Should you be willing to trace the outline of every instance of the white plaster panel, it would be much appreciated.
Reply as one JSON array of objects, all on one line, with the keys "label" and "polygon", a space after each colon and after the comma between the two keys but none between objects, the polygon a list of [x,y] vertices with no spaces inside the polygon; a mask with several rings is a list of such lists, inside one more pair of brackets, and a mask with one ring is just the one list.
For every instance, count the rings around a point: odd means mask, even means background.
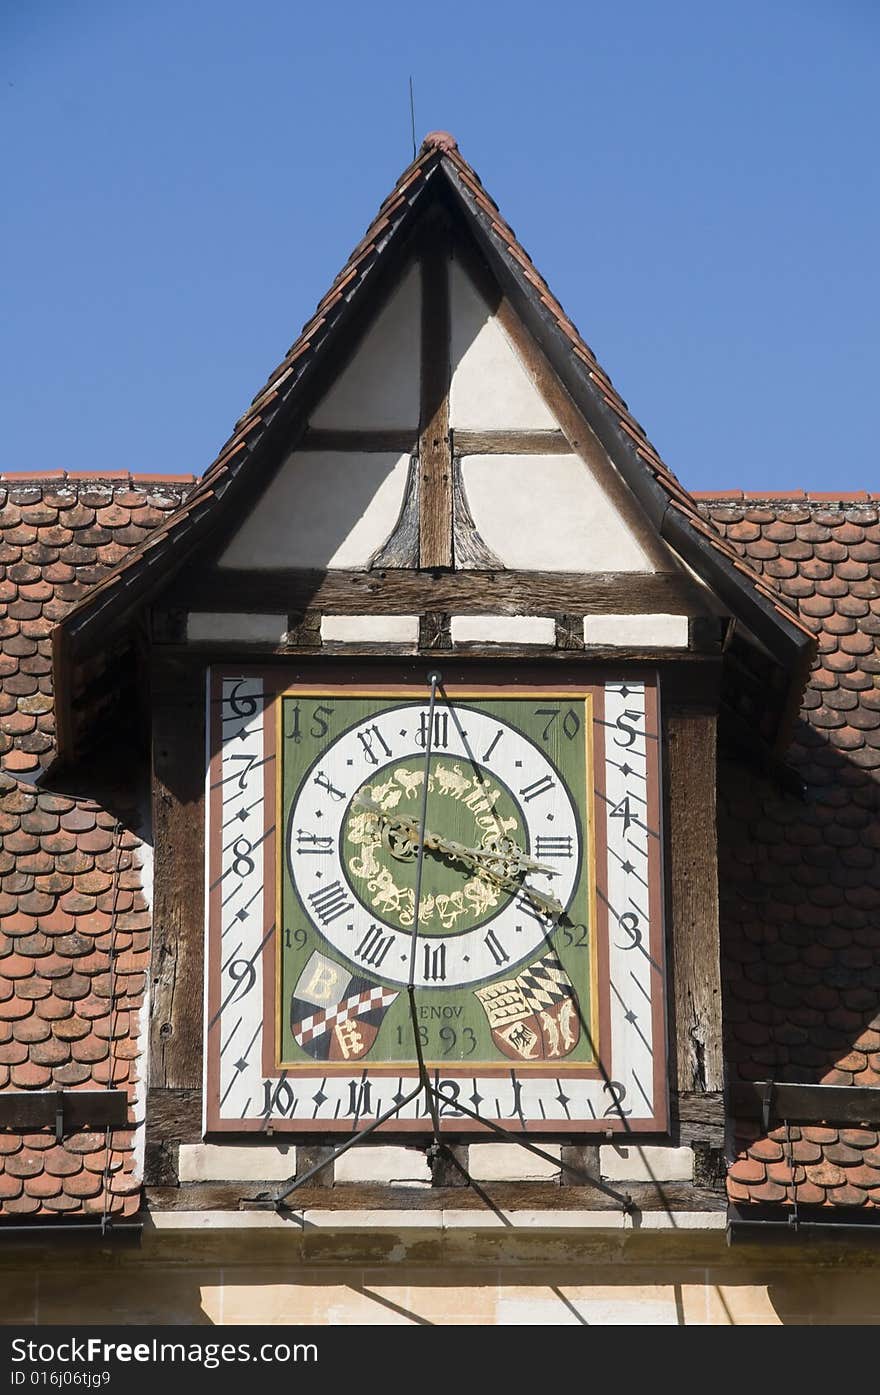
[{"label": "white plaster panel", "polygon": [[356,1145],[336,1159],[334,1166],[334,1178],[335,1182],[394,1183],[400,1185],[431,1185],[431,1174],[425,1153],[420,1150],[402,1147],[385,1146]]},{"label": "white plaster panel", "polygon": [[520,644],[555,645],[555,621],[550,617],[482,615],[452,616],[451,623],[451,637],[454,643],[481,642]]},{"label": "white plaster panel", "polygon": [[280,644],[283,640],[288,626],[287,615],[269,614],[252,614],[224,612],[191,612],[187,618],[186,638],[191,642],[235,642]]},{"label": "white plaster panel", "polygon": [[407,273],[363,340],[349,364],[344,368],[313,414],[310,425],[324,429],[416,429],[419,421],[420,389],[420,335],[421,293],[418,269],[414,267]]},{"label": "white plaster panel", "polygon": [[419,617],[408,615],[323,615],[321,622],[321,637],[324,642],[373,643],[387,642],[405,644],[418,642]]},{"label": "white plaster panel", "polygon": [[602,1177],[612,1181],[661,1181],[665,1182],[691,1180],[693,1176],[694,1158],[693,1150],[689,1147],[637,1146],[632,1144],[618,1145],[602,1145],[600,1152],[600,1172]]},{"label": "white plaster panel", "polygon": [[[468,1172],[473,1179],[479,1181],[512,1181],[555,1180],[559,1177],[560,1166],[541,1158],[516,1144],[490,1144],[470,1144],[468,1152]],[[560,1155],[560,1145],[539,1143],[543,1150],[558,1159]]]},{"label": "white plaster panel", "polygon": [[282,1181],[294,1177],[296,1170],[296,1148],[292,1145],[274,1145],[261,1142],[249,1145],[180,1144],[178,1172],[180,1182],[237,1181]]},{"label": "white plaster panel", "polygon": [[621,516],[602,484],[577,455],[500,455],[462,457],[462,477],[474,524],[486,544],[506,566],[521,570],[603,572],[656,572],[657,560]]},{"label": "white plaster panel", "polygon": [[622,647],[639,646],[648,646],[652,648],[688,648],[688,617],[682,615],[660,614],[626,615],[603,614],[587,616],[584,621],[584,639],[586,644]]},{"label": "white plaster panel", "polygon": [[313,569],[363,567],[392,532],[402,507],[410,456],[391,453],[303,452],[290,456],[230,542],[219,561],[219,567],[264,570],[285,567]]},{"label": "white plaster panel", "polygon": [[455,429],[555,429],[558,424],[533,382],[506,333],[463,269],[453,260],[450,281],[451,346],[450,425]]}]

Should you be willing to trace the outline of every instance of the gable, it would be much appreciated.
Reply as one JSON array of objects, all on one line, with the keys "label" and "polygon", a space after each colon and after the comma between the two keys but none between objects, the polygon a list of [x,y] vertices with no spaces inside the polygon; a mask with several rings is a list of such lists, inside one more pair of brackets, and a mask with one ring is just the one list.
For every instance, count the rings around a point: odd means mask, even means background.
[{"label": "gable", "polygon": [[[505,571],[506,605],[531,606],[540,593],[568,618],[613,599],[647,613],[690,612],[696,584],[698,608],[733,619],[744,660],[768,700],[761,739],[785,745],[811,654],[812,638],[778,591],[710,525],[653,447],[450,137],[434,132],[399,180],[295,343],[236,424],[232,435],[182,507],[127,556],[59,622],[52,644],[58,694],[58,751],[65,759],[86,737],[108,647],[120,658],[135,653],[139,616],[178,583],[206,609],[268,606],[272,613],[316,604],[305,582],[324,569],[335,579],[337,609],[350,577],[396,576],[397,595],[407,588],[407,612],[437,609],[436,574],[458,573],[444,593],[453,604]],[[392,611],[391,590],[370,580],[361,593]],[[616,586],[615,576],[652,572],[651,589]],[[532,578],[543,571],[549,588],[538,592]],[[679,605],[661,605],[677,587]]]},{"label": "gable", "polygon": [[[674,569],[667,552],[657,541],[605,455],[585,425],[579,435],[588,447],[579,454],[571,445],[530,364],[496,313],[501,290],[489,282],[494,304],[474,282],[463,262],[460,242],[446,229],[440,257],[407,263],[361,339],[310,416],[301,449],[292,449],[217,558],[220,568],[243,571],[365,569],[394,557],[399,566],[419,563],[413,537],[408,539],[409,553],[402,552],[398,535],[417,511],[421,470],[409,466],[422,456],[429,405],[426,381],[436,363],[445,365],[444,429],[453,479],[451,566],[469,571],[483,566],[554,572],[664,572]],[[439,294],[446,307],[438,321],[422,316],[423,302]]]}]

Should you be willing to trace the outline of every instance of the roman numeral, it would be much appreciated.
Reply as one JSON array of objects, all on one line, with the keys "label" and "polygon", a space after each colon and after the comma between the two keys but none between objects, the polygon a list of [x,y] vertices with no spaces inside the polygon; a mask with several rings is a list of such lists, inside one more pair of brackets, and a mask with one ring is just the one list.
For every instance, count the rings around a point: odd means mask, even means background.
[{"label": "roman numeral", "polygon": [[[441,747],[445,749],[448,745],[448,713],[434,713],[433,721],[432,748]],[[428,713],[423,711],[420,715],[420,726],[415,738],[418,745],[423,749],[427,746],[428,732]]]},{"label": "roman numeral", "polygon": [[543,858],[549,859],[554,858],[569,858],[573,856],[573,841],[571,836],[546,836],[538,835],[536,839],[536,856],[539,860]]},{"label": "roman numeral", "polygon": [[485,937],[484,941],[498,966],[509,962],[510,957],[493,931],[489,930]]},{"label": "roman numeral", "polygon": [[503,729],[499,728],[495,736],[487,749],[482,756],[482,761],[486,763],[503,735]]},{"label": "roman numeral", "polygon": [[339,881],[335,881],[311,894],[308,898],[322,924],[326,926],[341,915],[352,909],[354,904],[352,900],[348,899],[344,889]]},{"label": "roman numeral", "polygon": [[433,949],[427,943],[424,947],[424,977],[426,981],[445,981],[446,975],[446,946],[443,942],[437,949]]},{"label": "roman numeral", "polygon": [[391,935],[383,935],[377,926],[371,925],[365,936],[355,950],[355,955],[365,963],[378,968],[395,942],[397,936]]},{"label": "roman numeral", "polygon": [[527,802],[542,794],[547,793],[555,787],[555,782],[550,776],[545,776],[532,784],[522,788],[519,792],[523,799]]},{"label": "roman numeral", "polygon": [[354,1116],[371,1115],[373,1111],[371,1082],[367,1080],[349,1081],[349,1107],[346,1113]]},{"label": "roman numeral", "polygon": [[314,778],[314,783],[327,792],[334,801],[340,801],[345,799],[345,793],[336,789],[332,784],[327,776],[320,771]]},{"label": "roman numeral", "polygon": [[362,744],[365,757],[369,763],[375,766],[379,765],[379,759],[373,751],[373,740],[377,741],[384,751],[385,755],[390,757],[392,753],[375,723],[362,732],[358,732],[358,739]]},{"label": "roman numeral", "polygon": [[544,916],[527,897],[521,892],[514,903],[517,910],[529,916],[543,926],[545,922]]},{"label": "roman numeral", "polygon": [[331,835],[320,835],[308,833],[297,829],[297,853],[304,854],[328,855],[332,853],[334,839]]}]

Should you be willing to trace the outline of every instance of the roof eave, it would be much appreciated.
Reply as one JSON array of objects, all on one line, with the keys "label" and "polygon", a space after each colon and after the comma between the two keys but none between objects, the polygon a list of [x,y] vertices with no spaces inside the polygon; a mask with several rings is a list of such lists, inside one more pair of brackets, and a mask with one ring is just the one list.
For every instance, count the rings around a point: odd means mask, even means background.
[{"label": "roof eave", "polygon": [[[737,567],[690,523],[641,456],[635,440],[620,425],[617,410],[608,404],[587,363],[574,350],[549,306],[545,304],[493,225],[494,219],[478,202],[459,174],[454,157],[444,156],[440,166],[460,207],[464,212],[487,261],[511,304],[542,350],[557,375],[662,540],[719,596],[723,603],[770,654],[793,675],[785,715],[798,708],[816,642],[792,619],[787,618],[782,597],[777,605],[761,594],[748,575]],[[787,737],[788,719],[780,722],[780,743]]]}]

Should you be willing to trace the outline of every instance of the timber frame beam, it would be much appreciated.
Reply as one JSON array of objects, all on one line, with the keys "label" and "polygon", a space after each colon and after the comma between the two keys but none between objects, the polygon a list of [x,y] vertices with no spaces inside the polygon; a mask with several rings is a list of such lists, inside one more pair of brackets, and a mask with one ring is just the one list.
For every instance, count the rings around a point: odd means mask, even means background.
[{"label": "timber frame beam", "polygon": [[663,726],[665,751],[667,891],[667,939],[672,961],[672,1063],[674,1088],[685,1094],[717,1092],[723,1090],[722,1011],[716,808],[716,768],[717,716],[712,703],[688,704],[680,701],[665,708]]},{"label": "timber frame beam", "polygon": [[421,387],[419,453],[420,486],[419,491],[419,566],[424,569],[452,568],[453,564],[452,473],[452,455],[449,425],[449,394],[451,373],[449,267],[448,238],[441,223],[428,230],[427,240],[420,254],[421,293]]}]

